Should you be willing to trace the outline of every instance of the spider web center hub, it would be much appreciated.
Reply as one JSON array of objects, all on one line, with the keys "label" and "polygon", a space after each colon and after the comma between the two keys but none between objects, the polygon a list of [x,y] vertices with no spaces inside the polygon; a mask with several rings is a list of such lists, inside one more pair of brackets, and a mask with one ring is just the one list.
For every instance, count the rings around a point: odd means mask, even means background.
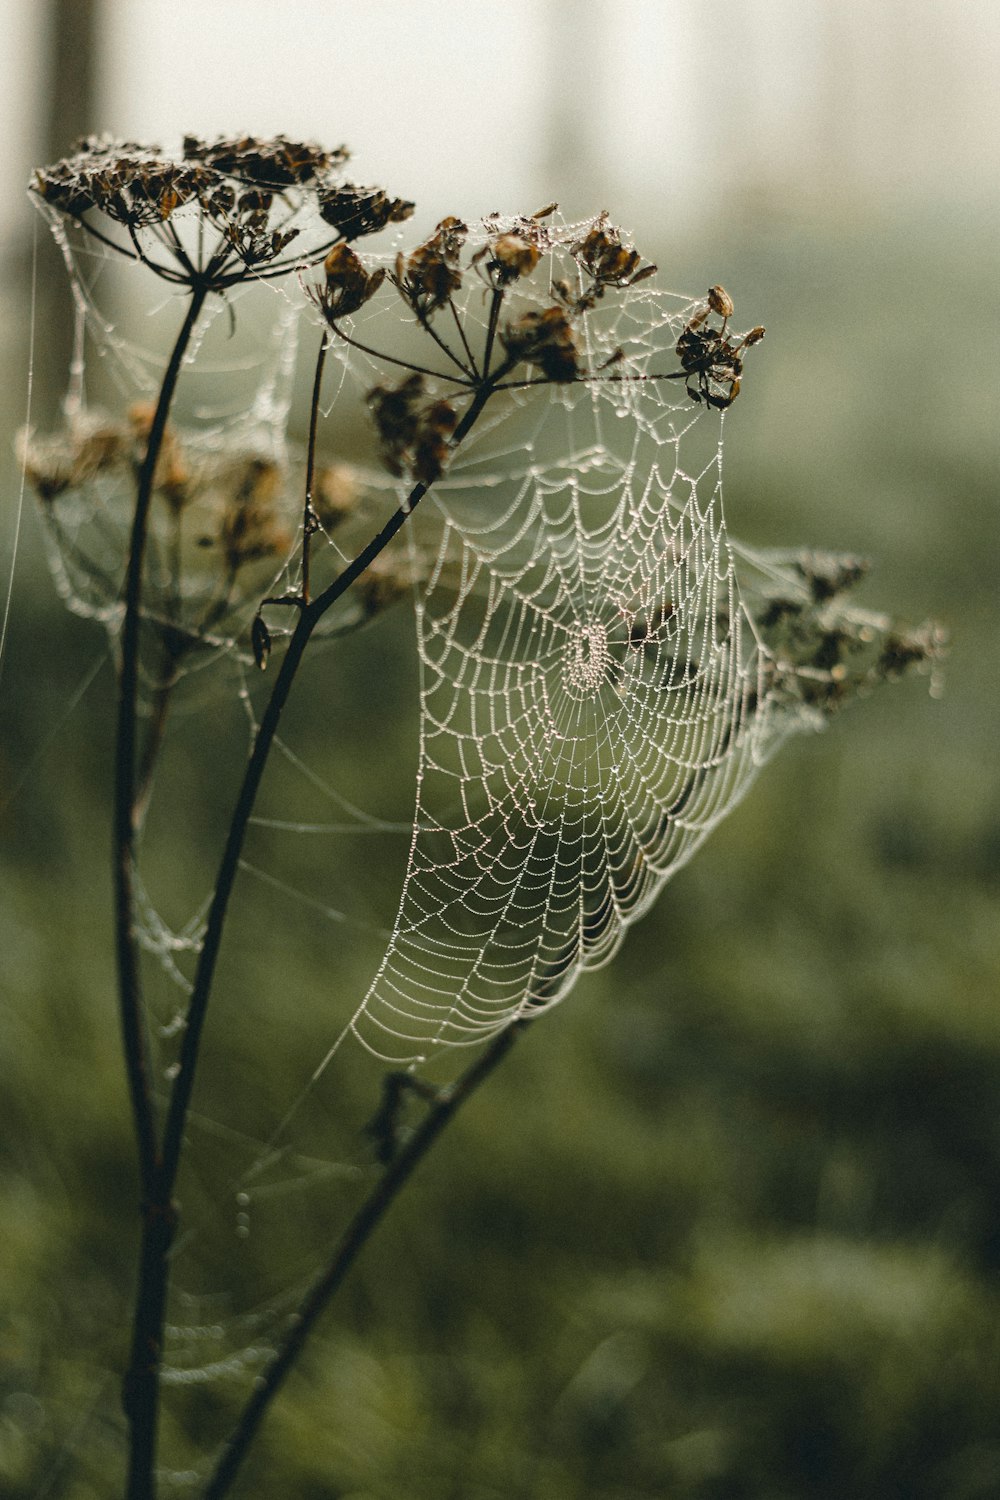
[{"label": "spider web center hub", "polygon": [[578,699],[595,697],[608,679],[610,669],[613,665],[606,628],[600,621],[591,620],[577,624],[569,633],[564,658],[564,677],[567,690],[572,697]]}]

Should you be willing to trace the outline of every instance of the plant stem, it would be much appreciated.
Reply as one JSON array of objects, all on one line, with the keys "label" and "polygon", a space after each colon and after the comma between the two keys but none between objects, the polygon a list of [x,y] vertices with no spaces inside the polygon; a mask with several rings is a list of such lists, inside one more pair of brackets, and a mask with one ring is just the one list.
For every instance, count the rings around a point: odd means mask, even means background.
[{"label": "plant stem", "polygon": [[308,605],[310,594],[310,543],[317,524],[316,514],[313,505],[313,493],[318,415],[324,364],[329,344],[329,331],[324,327],[317,356],[311,402],[303,519],[302,572],[301,590],[303,603]]},{"label": "plant stem", "polygon": [[[187,1013],[177,1075],[171,1092],[163,1141],[161,1189],[169,1195],[176,1179],[200,1046],[200,1041],[229,903],[247,829],[262,778],[283,711],[309,639],[322,617],[379,555],[404,524],[429,487],[419,482],[378,534],[317,598],[303,605],[288,644],[272,693],[261,720],[234,810],[215,886]],[[483,384],[453,434],[452,447],[464,440],[492,393],[492,384]]]},{"label": "plant stem", "polygon": [[136,1134],[143,1194],[148,1198],[157,1159],[156,1137],[142,1017],[138,946],[135,927],[134,893],[136,774],[135,764],[142,581],[150,509],[156,468],[179,371],[206,294],[201,288],[192,290],[191,300],[165,372],[137,482],[136,502],[129,544],[120,658],[114,794],[114,863],[116,906],[116,942],[123,1048]]},{"label": "plant stem", "polygon": [[[131,1428],[127,1500],[151,1500],[155,1492],[154,1468],[162,1344],[170,1266],[169,1254],[179,1220],[173,1197],[199,1054],[201,1037],[229,904],[248,824],[284,707],[310,637],[324,614],[382,551],[426,493],[427,485],[417,484],[380,533],[317,599],[302,606],[262,719],[235,806],[213,894],[186,1019],[177,1074],[171,1092],[160,1152],[156,1151],[141,1019],[131,882],[134,838],[134,757],[137,656],[138,591],[128,657],[132,684],[130,694],[131,715],[120,736],[121,775],[115,810],[129,814],[118,819],[120,948],[128,959],[126,994],[131,1028],[125,1040],[129,1072],[145,1110],[151,1158],[143,1157],[143,1230],[131,1359],[124,1386],[124,1404]],[[493,392],[492,384],[482,385],[452,437],[453,447],[465,437]],[[149,440],[160,443],[169,403],[162,396]],[[169,384],[172,391],[184,346],[179,338]],[[150,467],[148,482],[139,488],[147,511],[154,469]],[[189,336],[195,318],[184,323]]]},{"label": "plant stem", "polygon": [[529,1022],[517,1019],[500,1032],[454,1084],[440,1093],[412,1137],[387,1168],[342,1235],[326,1267],[307,1292],[292,1318],[285,1338],[257,1383],[204,1491],[202,1500],[220,1500],[226,1495],[269,1408],[301,1352],[311,1330],[343,1282],[359,1254],[414,1171],[465,1102],[498,1066]]},{"label": "plant stem", "polygon": [[172,1217],[158,1202],[159,1161],[141,996],[139,951],[136,929],[134,881],[137,816],[136,775],[137,710],[143,568],[156,469],[180,368],[207,293],[205,286],[196,285],[165,371],[138,478],[126,577],[120,663],[114,787],[114,831],[115,927],[122,1043],[137,1143],[142,1194],[143,1231],[130,1363],[123,1385],[123,1404],[130,1428],[128,1500],[148,1500],[153,1495],[163,1311],[154,1263],[164,1263],[174,1231]]}]

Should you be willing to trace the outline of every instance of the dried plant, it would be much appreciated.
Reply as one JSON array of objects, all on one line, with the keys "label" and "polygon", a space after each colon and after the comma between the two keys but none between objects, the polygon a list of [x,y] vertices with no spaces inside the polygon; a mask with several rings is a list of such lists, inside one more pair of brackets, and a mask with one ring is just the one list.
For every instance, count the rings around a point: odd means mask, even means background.
[{"label": "dried plant", "polygon": [[[534,387],[651,388],[680,381],[693,406],[727,409],[740,391],[745,357],[764,329],[732,336],[733,302],[718,285],[691,311],[672,347],[678,365],[658,369],[621,344],[592,355],[588,321],[614,297],[627,297],[656,271],[602,214],[579,234],[552,222],[552,208],[513,220],[489,219],[474,235],[459,217],[446,217],[424,242],[389,265],[364,261],[352,244],[410,216],[411,204],[340,180],[347,153],[280,137],[187,138],[177,155],[127,142],[88,139],[68,159],[38,170],[32,188],[50,215],[73,221],[84,234],[186,292],[187,307],[154,402],[135,405],[121,417],[80,419],[58,439],[24,438],[22,457],[64,566],[83,576],[118,628],[118,710],[114,796],[116,942],[122,1040],[139,1161],[142,1232],[132,1342],[123,1397],[129,1432],[128,1500],[151,1500],[155,1484],[165,1317],[179,1216],[175,1188],[220,948],[245,838],[282,715],[309,643],[339,601],[354,602],[347,626],[365,622],[425,581],[389,547],[431,487],[440,482],[483,413]],[[137,832],[157,765],[170,690],[186,654],[207,648],[223,630],[238,630],[273,681],[232,813],[207,915],[165,1110],[157,1106],[144,1023],[136,882]],[[205,303],[249,279],[268,280],[297,271],[320,325],[303,474],[253,450],[205,454],[170,418],[178,376]],[[743,733],[767,696],[827,714],[848,696],[939,656],[941,640],[929,626],[909,634],[845,606],[844,594],[863,571],[855,561],[802,556],[784,568],[782,587],[762,587],[749,620],[769,649],[758,702],[746,697],[730,733]],[[516,1012],[451,1088],[439,1093],[392,1075],[375,1130],[383,1172],[314,1283],[252,1393],[202,1494],[212,1500],[228,1493],[256,1431],[314,1324],[416,1165],[542,1006],[558,994],[568,968],[557,955]],[[318,440],[324,366],[331,348],[361,354],[382,372],[366,395],[384,465],[405,486],[393,515],[334,577],[315,589],[310,555],[317,534],[354,526],[363,512],[363,480],[341,461],[321,461]],[[594,625],[577,644],[569,678],[582,693],[636,681],[676,627],[680,608],[670,596],[618,602],[618,636]],[[94,486],[129,499],[116,566],[107,568],[70,533],[63,516],[73,496]],[[421,360],[371,342],[358,316],[378,299],[396,301],[398,324],[417,327],[428,351]],[[143,736],[139,699],[140,656],[150,645],[162,655],[157,704]],[[426,1113],[409,1137],[397,1139],[393,1121],[403,1092],[418,1091]],[[262,573],[286,562],[289,588],[262,598]],[[470,317],[459,295],[470,286],[486,306],[483,320]],[[699,676],[697,662],[671,668],[667,688]],[[150,536],[169,564],[152,577],[146,561]],[[271,622],[291,619],[275,668]]]}]

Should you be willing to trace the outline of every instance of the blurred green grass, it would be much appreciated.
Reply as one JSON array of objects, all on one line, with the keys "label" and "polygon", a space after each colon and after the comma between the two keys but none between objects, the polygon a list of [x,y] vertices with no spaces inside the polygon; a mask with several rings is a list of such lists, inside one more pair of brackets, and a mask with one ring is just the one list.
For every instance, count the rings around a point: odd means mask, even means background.
[{"label": "blurred green grass", "polygon": [[[970,271],[969,247],[923,223],[897,222],[752,244],[716,240],[707,276],[732,290],[741,320],[770,326],[727,427],[726,505],[732,533],[749,543],[830,546],[873,556],[865,602],[911,618],[938,615],[954,637],[943,701],[909,681],[851,709],[824,736],[792,743],[629,939],[620,957],[537,1025],[428,1161],[360,1265],[271,1418],[241,1492],[295,1497],[654,1500],[988,1500],[1000,1493],[1000,1111],[998,730],[995,489],[1000,436],[970,360],[1000,295]],[[98,632],[56,605],[29,516],[4,679],[4,787],[27,777],[5,812],[4,1045],[0,1051],[0,1194],[3,1368],[0,1374],[0,1472],[10,1497],[99,1500],[116,1493],[122,1448],[115,1389],[124,1347],[138,1215],[113,1001],[106,800],[112,688],[106,667],[67,721],[63,709],[102,647]],[[269,1324],[232,1321],[300,1285],[369,1172],[360,1127],[378,1101],[378,1069],[344,1053],[296,1122],[296,1148],[353,1171],[295,1190],[296,1162],[283,1163],[239,1239],[230,1182],[254,1154],[228,1131],[264,1140],[330,1043],[364,980],[370,947],[279,894],[245,880],[209,1032],[183,1203],[202,1236],[185,1256],[175,1320],[204,1327],[202,1362],[266,1342]],[[334,784],[378,811],[407,817],[415,755],[415,679],[407,618],[399,612],[311,670],[287,728],[296,752]],[[204,713],[179,722],[173,757],[184,813],[160,822],[161,886],[168,906],[210,879],[223,810],[218,781],[234,776],[246,741],[237,707],[227,723]],[[250,859],[331,905],[352,894],[392,919],[402,850],[257,833]],[[163,1454],[179,1472],[201,1463],[253,1372],[253,1359],[212,1381],[171,1388]],[[706,281],[704,246],[660,260],[678,286]],[[343,723],[338,704],[363,704],[370,681],[380,682],[378,718]],[[286,770],[274,804],[303,794]]]}]

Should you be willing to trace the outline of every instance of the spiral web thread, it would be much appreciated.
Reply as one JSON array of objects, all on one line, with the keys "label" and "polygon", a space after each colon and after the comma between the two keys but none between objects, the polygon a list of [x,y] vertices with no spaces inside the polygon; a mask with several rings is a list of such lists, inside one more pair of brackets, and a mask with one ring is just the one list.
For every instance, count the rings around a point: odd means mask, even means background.
[{"label": "spiral web thread", "polygon": [[[788,571],[730,546],[721,510],[721,416],[690,400],[682,381],[656,378],[677,370],[676,340],[699,303],[643,285],[609,291],[576,327],[583,367],[597,376],[583,384],[518,389],[496,396],[407,527],[421,677],[420,749],[414,822],[407,871],[391,938],[370,989],[331,1049],[350,1031],[378,1056],[413,1063],[446,1046],[484,1041],[518,1016],[553,1005],[582,970],[605,963],[660,889],[737,801],[785,734],[817,720],[774,688],[773,659],[761,640],[744,596],[780,573],[783,593],[802,586]],[[251,450],[281,464],[289,482],[284,508],[292,548],[263,587],[271,594],[294,587],[301,469],[285,442],[296,347],[311,311],[294,279],[266,288],[278,313],[261,355],[256,391],[241,415],[217,407],[184,442],[211,502],[215,467],[224,480],[237,455]],[[70,606],[101,618],[114,639],[118,626],[117,574],[74,565],[73,527],[128,515],[101,480],[62,500],[54,569]],[[74,244],[60,231],[82,325],[112,362],[125,388],[145,385],[146,355],[119,337],[95,301],[104,252]],[[553,221],[545,227],[546,259],[516,290],[516,307],[550,305],[554,281],[584,285],[571,250],[591,226]],[[345,326],[358,344],[426,362],[428,341],[384,293]],[[387,366],[357,347],[333,340],[328,416],[387,378]],[[177,935],[163,926],[150,902],[141,921],[147,945],[182,990],[187,984],[175,957],[198,949],[200,913]],[[485,334],[488,294],[469,270],[459,306],[473,349]],[[247,649],[243,633],[228,620],[191,666]],[[182,578],[193,607],[210,595],[211,583],[192,565]],[[368,473],[363,478],[368,495],[403,498],[408,487]],[[69,394],[70,421],[84,417],[82,351]],[[319,533],[334,569],[344,556],[343,537]],[[526,222],[493,216],[478,243]],[[433,349],[441,393],[453,398],[447,362]]]},{"label": "spiral web thread", "polygon": [[[405,527],[406,551],[391,564],[414,597],[421,690],[417,787],[406,871],[392,933],[320,900],[318,891],[243,860],[241,869],[313,915],[373,941],[375,977],[354,1014],[331,1014],[332,1048],[267,1141],[196,1113],[189,1124],[249,1164],[235,1183],[234,1234],[249,1237],[252,1211],[355,1175],[369,1165],[369,1144],[355,1142],[347,1162],[292,1149],[287,1124],[345,1038],[354,1035],[377,1057],[413,1064],[448,1047],[479,1044],[515,1020],[556,1004],[583,970],[604,964],[665,883],[747,791],[757,771],[790,732],[822,726],[827,715],[801,684],[830,685],[841,665],[814,667],[815,646],[847,618],[877,645],[889,624],[812,591],[800,557],[754,553],[727,538],[721,482],[723,416],[691,402],[681,381],[648,378],[677,370],[676,340],[702,303],[642,285],[608,293],[578,327],[582,363],[595,380],[498,394]],[[204,700],[220,663],[234,666],[252,742],[260,680],[248,651],[247,624],[261,597],[296,588],[301,544],[302,457],[286,439],[297,345],[309,356],[320,337],[295,277],[261,289],[249,284],[213,306],[216,323],[236,304],[241,330],[253,325],[252,297],[271,311],[272,335],[257,336],[256,370],[206,371],[205,346],[194,346],[183,379],[207,373],[216,399],[195,406],[196,424],[176,430],[201,496],[184,515],[185,552],[179,603],[170,598],[168,515],[152,516],[149,620],[175,607],[196,630],[216,597],[218,549],[195,550],[232,497],[232,470],[250,454],[284,475],[279,504],[290,544],[247,578],[182,669],[200,672]],[[135,485],[122,466],[91,476],[43,507],[56,575],[69,607],[101,621],[114,645],[120,625],[120,568]],[[166,1381],[182,1385],[240,1378],[260,1365],[302,1288],[280,1272],[281,1292],[235,1318],[226,1295],[179,1294]],[[86,427],[84,329],[126,399],[151,395],[162,357],[128,340],[99,303],[110,263],[104,250],[60,229],[77,299],[80,335],[67,413],[69,429]],[[356,805],[280,740],[275,751],[291,775],[253,822],[271,833],[406,838],[406,829]],[[206,891],[194,893],[186,921],[165,921],[154,893],[139,885],[140,941],[168,978],[166,1008],[147,997],[158,1064],[169,1077],[192,966],[202,945]],[[361,535],[323,529],[313,540],[315,568],[332,577],[406,495],[410,484],[374,470],[359,471]],[[331,344],[323,412],[335,446],[366,391],[400,373],[348,344]],[[387,286],[345,329],[360,342],[430,364],[436,356]],[[546,260],[516,290],[519,304],[549,306],[552,280],[575,276],[570,248],[590,226],[555,224]],[[474,348],[485,336],[488,295],[469,271],[459,306]],[[801,637],[761,622],[791,600],[816,630]],[[335,612],[330,634],[355,621],[349,594]],[[455,397],[442,358],[430,393]],[[268,615],[274,637],[289,627],[289,611]],[[234,378],[252,388],[248,399],[233,399]],[[314,821],[325,801],[335,822]],[[493,219],[488,234],[518,224]]]},{"label": "spiral web thread", "polygon": [[722,516],[718,465],[713,461],[696,482],[678,468],[679,438],[643,461],[640,448],[623,461],[598,441],[558,463],[528,466],[504,480],[502,501],[477,524],[462,514],[461,500],[438,503],[445,521],[435,562],[416,609],[421,675],[421,739],[414,835],[397,923],[381,969],[350,1028],[377,1054],[411,1062],[443,1045],[480,1042],[518,1017],[563,997],[580,970],[607,962],[631,924],[743,793],[783,733],[767,695],[767,663],[743,606]]}]

